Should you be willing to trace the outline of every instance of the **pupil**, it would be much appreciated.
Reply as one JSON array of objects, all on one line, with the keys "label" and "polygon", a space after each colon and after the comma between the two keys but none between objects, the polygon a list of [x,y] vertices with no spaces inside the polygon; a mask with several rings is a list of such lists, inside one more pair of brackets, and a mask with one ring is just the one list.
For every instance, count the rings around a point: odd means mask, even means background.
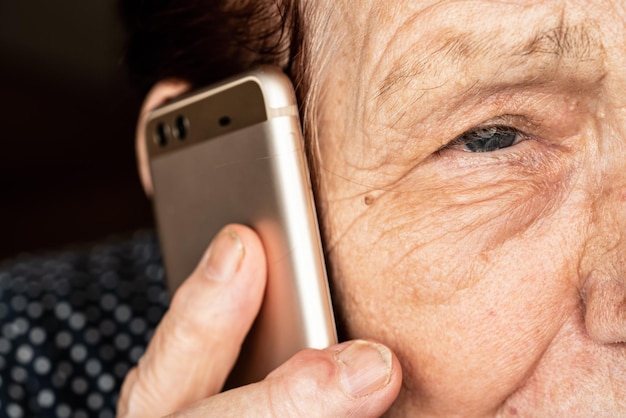
[{"label": "pupil", "polygon": [[508,147],[514,144],[517,134],[516,132],[509,130],[504,130],[501,128],[494,127],[484,130],[478,131],[468,135],[467,141],[465,145],[468,150],[472,152],[488,152]]}]

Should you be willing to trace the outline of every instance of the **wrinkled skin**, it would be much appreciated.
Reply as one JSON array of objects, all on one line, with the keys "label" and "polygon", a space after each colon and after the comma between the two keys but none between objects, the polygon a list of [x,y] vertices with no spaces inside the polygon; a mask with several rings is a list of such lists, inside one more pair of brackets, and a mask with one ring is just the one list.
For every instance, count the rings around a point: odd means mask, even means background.
[{"label": "wrinkled skin", "polygon": [[[442,416],[607,417],[626,416],[626,104],[626,7],[622,1],[457,1],[421,2],[407,1],[388,2],[319,2],[308,29],[319,45],[310,60],[312,85],[310,110],[317,133],[316,161],[319,185],[318,197],[337,302],[350,338],[372,337],[388,345],[399,356],[404,376],[402,392],[388,414],[403,416]],[[470,152],[478,148],[476,129],[491,127],[497,143],[486,152]]]}]

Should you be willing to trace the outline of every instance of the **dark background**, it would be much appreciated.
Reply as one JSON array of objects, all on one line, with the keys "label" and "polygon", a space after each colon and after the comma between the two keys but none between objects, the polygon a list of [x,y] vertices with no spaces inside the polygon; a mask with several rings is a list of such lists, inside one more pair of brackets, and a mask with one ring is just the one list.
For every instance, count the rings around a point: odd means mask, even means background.
[{"label": "dark background", "polygon": [[22,253],[55,250],[71,244],[91,243],[114,235],[123,235],[152,225],[151,208],[141,189],[135,165],[134,130],[141,99],[137,91],[129,86],[121,59],[124,40],[124,35],[114,0],[0,1],[0,260]]}]

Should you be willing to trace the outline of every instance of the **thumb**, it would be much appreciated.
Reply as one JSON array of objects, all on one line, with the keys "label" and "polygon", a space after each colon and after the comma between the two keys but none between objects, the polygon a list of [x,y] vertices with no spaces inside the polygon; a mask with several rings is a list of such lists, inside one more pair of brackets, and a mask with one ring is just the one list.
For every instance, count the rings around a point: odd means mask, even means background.
[{"label": "thumb", "polygon": [[231,390],[204,400],[172,416],[175,417],[199,417],[212,416],[229,417],[256,416],[280,417],[284,416],[295,417],[377,417],[383,414],[391,405],[398,395],[401,386],[402,374],[398,360],[390,350],[383,345],[372,341],[356,340],[343,343],[324,350],[307,349],[300,352],[274,371],[262,382]]}]

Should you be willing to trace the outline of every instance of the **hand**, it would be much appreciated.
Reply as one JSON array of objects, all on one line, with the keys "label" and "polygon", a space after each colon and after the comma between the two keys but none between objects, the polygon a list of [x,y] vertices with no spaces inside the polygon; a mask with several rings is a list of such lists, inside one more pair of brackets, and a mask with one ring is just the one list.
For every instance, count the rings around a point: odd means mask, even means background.
[{"label": "hand", "polygon": [[189,417],[213,415],[218,416],[357,416],[361,417],[378,416],[387,410],[398,394],[401,383],[401,370],[397,359],[389,349],[378,343],[360,340],[347,342],[322,350],[306,349],[297,354],[258,383],[219,393],[238,355],[241,344],[260,308],[266,280],[265,256],[260,240],[251,229],[238,225],[231,225],[220,232],[210,246],[201,263],[175,294],[170,308],[158,328],[145,354],[123,383],[118,409],[118,417],[153,417],[168,414]]}]

